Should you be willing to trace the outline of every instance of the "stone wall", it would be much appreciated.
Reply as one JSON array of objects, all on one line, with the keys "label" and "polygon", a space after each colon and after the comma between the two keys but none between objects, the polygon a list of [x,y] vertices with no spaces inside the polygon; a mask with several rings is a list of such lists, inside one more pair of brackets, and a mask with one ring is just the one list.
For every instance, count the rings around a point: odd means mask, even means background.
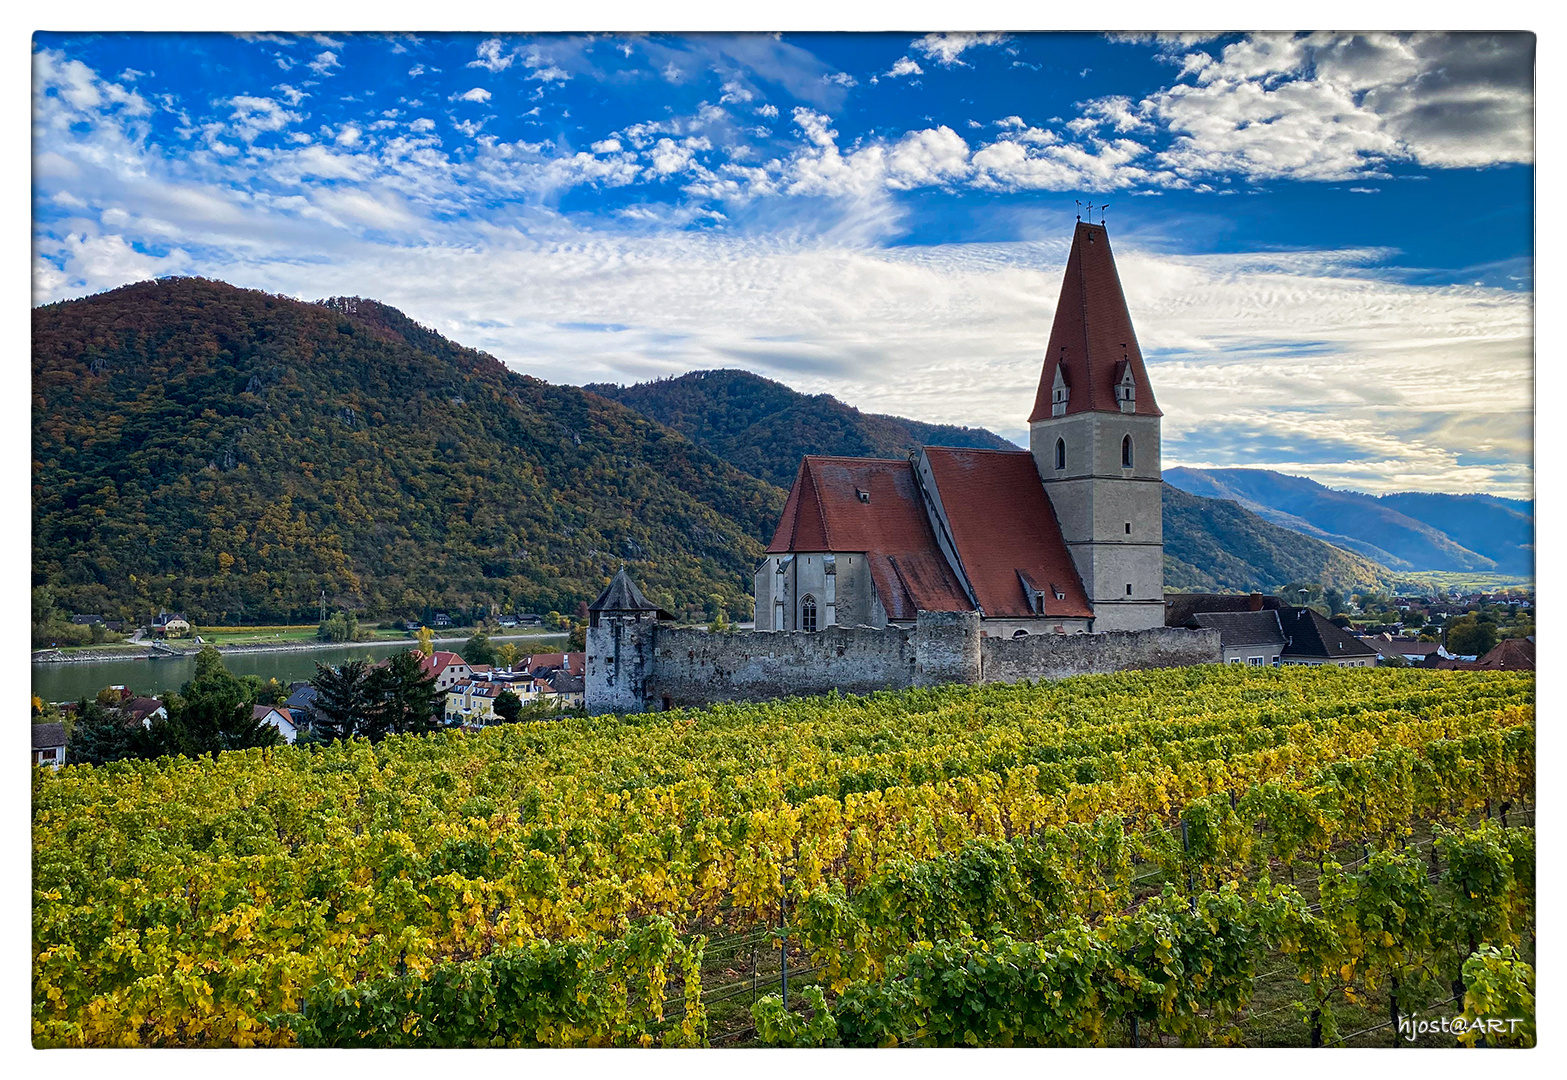
[{"label": "stone wall", "polygon": [[1191,630],[1164,627],[1137,631],[1068,635],[1032,635],[1021,639],[985,638],[980,642],[984,681],[1012,683],[1028,679],[1055,679],[1081,674],[1220,663],[1222,659],[1221,635],[1215,630]]},{"label": "stone wall", "polygon": [[[652,663],[645,681],[647,708],[682,707],[708,703],[823,694],[833,690],[858,694],[913,686],[916,658],[913,632],[896,628],[848,627],[834,626],[814,633],[793,632],[712,634],[703,630],[659,627],[652,637]],[[602,711],[589,702],[590,712]]]},{"label": "stone wall", "polygon": [[685,707],[721,702],[824,694],[833,690],[850,695],[944,683],[1012,682],[1132,669],[1220,663],[1222,659],[1219,631],[1166,628],[1106,634],[1034,635],[1019,639],[982,637],[975,613],[922,613],[915,629],[834,626],[815,633],[795,632],[718,634],[651,623],[615,625],[608,621],[588,631],[587,707],[594,713]]}]

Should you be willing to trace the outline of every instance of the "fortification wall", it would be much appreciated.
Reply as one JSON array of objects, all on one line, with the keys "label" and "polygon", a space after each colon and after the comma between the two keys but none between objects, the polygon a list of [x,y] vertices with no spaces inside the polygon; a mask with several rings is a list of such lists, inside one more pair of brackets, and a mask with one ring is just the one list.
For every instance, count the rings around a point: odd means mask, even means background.
[{"label": "fortification wall", "polygon": [[1187,666],[1222,662],[1220,635],[1217,630],[1191,630],[1163,627],[1137,631],[1068,635],[1033,635],[1018,639],[987,637],[980,642],[984,681],[1012,683],[1028,679],[1056,679],[1081,674],[1114,672],[1120,670]]},{"label": "fortification wall", "polygon": [[1218,630],[1157,629],[1099,634],[1040,634],[1018,639],[982,637],[975,613],[921,613],[915,629],[833,626],[818,632],[718,633],[646,623],[591,628],[588,633],[587,705],[591,713],[649,710],[838,692],[853,694],[947,683],[1016,682],[1131,669],[1170,667],[1223,662]]},{"label": "fortification wall", "polygon": [[800,631],[788,632],[714,634],[698,629],[659,627],[652,637],[652,659],[645,689],[648,708],[692,706],[721,701],[765,700],[780,697],[824,694],[832,690],[858,694],[913,686],[916,661],[913,632],[892,627],[885,628],[832,626],[814,633]]}]

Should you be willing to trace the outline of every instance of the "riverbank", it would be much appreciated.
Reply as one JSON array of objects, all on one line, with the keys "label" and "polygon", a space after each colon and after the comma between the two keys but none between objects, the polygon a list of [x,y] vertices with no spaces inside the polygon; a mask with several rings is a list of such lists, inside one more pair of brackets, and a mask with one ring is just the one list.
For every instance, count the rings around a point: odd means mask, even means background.
[{"label": "riverbank", "polygon": [[[37,650],[30,655],[32,664],[63,664],[145,659],[155,655],[160,658],[194,657],[204,646],[192,645],[185,647],[169,645],[167,649],[152,650],[148,643],[128,644],[123,645]],[[272,643],[256,643],[211,646],[223,655],[240,654],[311,652],[366,646],[397,644],[396,639],[378,638],[360,642],[283,641]],[[522,634],[492,635],[488,639],[493,642],[564,639],[567,633],[546,631]],[[438,637],[433,640],[436,645],[463,644],[470,636]],[[411,649],[417,645],[416,640],[410,636],[406,641]]]}]

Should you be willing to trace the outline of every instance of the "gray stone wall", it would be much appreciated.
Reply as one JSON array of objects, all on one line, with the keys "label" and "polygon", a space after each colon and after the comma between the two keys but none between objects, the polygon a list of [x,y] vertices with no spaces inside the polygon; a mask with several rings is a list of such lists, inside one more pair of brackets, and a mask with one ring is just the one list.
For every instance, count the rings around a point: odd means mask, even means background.
[{"label": "gray stone wall", "polygon": [[1055,679],[1082,674],[1220,663],[1222,658],[1221,636],[1217,630],[1189,630],[1165,627],[1130,632],[1071,635],[1037,635],[1019,639],[985,638],[981,642],[984,681],[1011,683],[1029,679]]},{"label": "gray stone wall", "polygon": [[[651,640],[652,661],[645,691],[646,708],[683,707],[723,701],[764,700],[780,697],[822,694],[835,690],[859,694],[913,686],[916,657],[912,632],[893,627],[883,628],[833,626],[813,633],[799,631],[762,634],[712,634],[702,630],[659,626]],[[590,712],[609,711],[589,703]]]},{"label": "gray stone wall", "polygon": [[650,623],[605,623],[588,631],[587,707],[591,713],[655,710],[725,702],[823,694],[833,690],[857,694],[945,683],[1012,682],[1132,669],[1219,663],[1223,659],[1219,631],[1164,628],[1109,634],[1042,634],[1016,639],[983,636],[975,613],[922,613],[915,629],[834,626],[814,633],[720,634]]}]

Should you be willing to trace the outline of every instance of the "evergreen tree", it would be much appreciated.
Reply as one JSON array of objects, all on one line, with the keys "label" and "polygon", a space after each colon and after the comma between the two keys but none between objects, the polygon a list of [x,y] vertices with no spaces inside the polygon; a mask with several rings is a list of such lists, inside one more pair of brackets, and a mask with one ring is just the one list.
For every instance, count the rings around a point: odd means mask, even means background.
[{"label": "evergreen tree", "polygon": [[374,741],[387,734],[422,734],[438,729],[445,693],[436,689],[436,677],[424,669],[416,652],[394,654],[384,666],[374,669],[369,678],[369,693],[373,701],[371,726],[366,733]]},{"label": "evergreen tree", "polygon": [[350,660],[335,668],[317,663],[316,674],[309,682],[317,693],[314,704],[320,740],[328,742],[368,734],[374,726],[372,715],[375,705],[369,665],[366,660]]},{"label": "evergreen tree", "polygon": [[86,764],[99,765],[140,755],[126,716],[118,708],[106,708],[97,702],[83,698],[78,704],[77,717],[72,729],[66,760],[70,764]]}]

